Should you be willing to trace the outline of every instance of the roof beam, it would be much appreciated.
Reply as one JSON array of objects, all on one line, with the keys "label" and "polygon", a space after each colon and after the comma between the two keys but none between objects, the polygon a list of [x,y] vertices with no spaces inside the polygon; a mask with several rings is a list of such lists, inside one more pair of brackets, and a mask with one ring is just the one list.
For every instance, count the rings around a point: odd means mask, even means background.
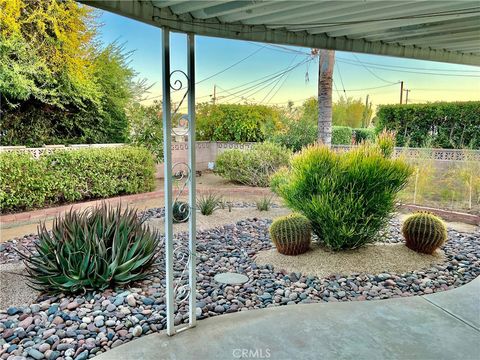
[{"label": "roof beam", "polygon": [[478,40],[479,39],[467,39],[460,41],[456,41],[456,42],[452,44],[451,42],[437,43],[431,45],[431,48],[440,49],[455,50],[455,51],[463,49],[464,47],[469,48],[473,47],[480,48],[480,44]]},{"label": "roof beam", "polygon": [[421,38],[415,38],[405,40],[401,38],[393,41],[403,44],[401,45],[414,45],[419,46],[424,44],[441,43],[444,41],[456,41],[454,42],[460,41],[464,39],[476,39],[480,44],[480,30],[477,29],[473,31],[467,31],[455,33],[449,33],[445,34],[428,36],[424,36]]},{"label": "roof beam", "polygon": [[176,2],[176,4],[172,4],[169,8],[170,8],[172,12],[178,15],[184,14],[195,11],[205,9],[223,4],[233,0],[226,1],[196,1]]},{"label": "roof beam", "polygon": [[169,8],[158,8],[153,6],[151,2],[129,1],[95,0],[96,1],[77,0],[107,11],[122,15],[159,27],[167,27],[171,30],[186,33],[191,32],[200,35],[242,40],[315,48],[331,49],[345,51],[418,59],[475,65],[480,65],[480,57],[475,55],[427,48],[420,48],[413,46],[403,46],[395,44],[386,44],[379,41],[371,42],[361,39],[334,38],[323,34],[313,35],[304,31],[296,33],[280,29],[270,29],[263,25],[248,25],[236,23],[217,23],[215,18],[207,21],[194,19],[187,14],[178,16],[172,13]]},{"label": "roof beam", "polygon": [[[377,22],[370,24],[365,24],[361,27],[363,27],[365,33],[369,33],[377,31],[379,32],[384,31],[402,26],[417,25],[422,24],[435,23],[444,20],[451,20],[453,19],[451,15],[448,16],[432,18],[419,18],[404,20],[394,20],[382,22]],[[346,32],[344,30],[340,31],[327,31],[326,33],[324,29],[317,29],[319,30],[307,31],[312,34],[316,34],[325,33],[332,37],[343,36],[338,34]],[[460,20],[465,17],[469,17],[472,15],[468,15],[456,15],[455,18],[456,20]],[[358,30],[357,33],[351,35],[354,36],[360,32]]]},{"label": "roof beam", "polygon": [[[457,19],[472,17],[472,14],[466,14],[454,15],[449,14],[445,15],[430,17],[426,16],[410,18],[411,19],[406,18],[381,21],[368,21],[374,19],[372,16],[368,16],[363,19],[364,23],[350,24],[343,25],[318,27],[318,29],[307,30],[312,34],[323,33],[327,33],[331,36],[354,36],[359,34],[377,31],[382,31],[398,27],[420,24],[425,24]],[[427,4],[423,4],[421,7],[413,5],[409,6],[408,10],[401,11],[402,16],[419,16],[419,11],[423,11],[431,8],[431,3]],[[465,8],[465,2],[453,2],[455,3],[445,2],[445,4],[441,3],[441,11],[452,11]],[[379,18],[385,18],[384,16]]]},{"label": "roof beam", "polygon": [[[240,1],[234,1],[232,2],[228,2],[214,6],[191,12],[189,13],[195,18],[204,19],[213,17],[217,17],[234,13],[251,10],[257,7],[264,6],[264,4],[260,2],[260,3]],[[174,9],[171,10],[176,13]]]},{"label": "roof beam", "polygon": [[[346,9],[350,9],[355,6],[351,2],[327,1],[320,2],[310,3],[305,5],[293,12],[289,10],[280,12],[272,15],[268,14],[264,16],[260,16],[249,18],[242,22],[245,24],[253,25],[260,24],[276,24],[291,23],[296,20],[300,21],[306,17],[311,18],[312,16],[317,19],[322,16],[333,16],[338,13],[342,13],[345,14]],[[283,25],[277,27],[285,27]]]},{"label": "roof beam", "polygon": [[378,32],[364,33],[360,35],[349,35],[349,38],[361,38],[363,37],[370,41],[376,41],[380,40],[388,42],[389,40],[401,38],[405,39],[413,37],[420,37],[432,34],[438,34],[450,31],[479,29],[479,19],[474,17],[475,18],[470,18],[460,22],[455,21],[453,22],[447,22],[428,24],[421,24],[397,28],[383,32]]},{"label": "roof beam", "polygon": [[233,22],[240,21],[268,14],[272,15],[284,11],[291,11],[300,8],[305,7],[304,3],[292,1],[293,2],[277,2],[270,4],[271,3],[266,4],[264,3],[258,8],[254,10],[250,11],[247,10],[228,15],[220,16],[219,19],[222,22]]},{"label": "roof beam", "polygon": [[[190,1],[172,0],[151,0],[151,3],[155,6],[161,8],[166,7],[177,4],[183,3],[187,3]],[[203,2],[202,0],[201,2]]]},{"label": "roof beam", "polygon": [[406,6],[410,7],[415,5],[415,2],[408,2],[401,5],[398,2],[387,1],[378,3],[374,11],[366,5],[368,4],[362,1],[355,6],[348,2],[346,3],[341,3],[345,6],[335,11],[322,11],[317,14],[309,13],[308,16],[290,18],[285,20],[285,25],[272,26],[272,28],[278,28],[285,27],[289,30],[296,31],[319,27],[327,27],[336,26],[335,23],[349,23],[355,21],[363,21],[366,19],[375,19],[376,17],[383,18],[392,14],[398,13],[398,11]]}]

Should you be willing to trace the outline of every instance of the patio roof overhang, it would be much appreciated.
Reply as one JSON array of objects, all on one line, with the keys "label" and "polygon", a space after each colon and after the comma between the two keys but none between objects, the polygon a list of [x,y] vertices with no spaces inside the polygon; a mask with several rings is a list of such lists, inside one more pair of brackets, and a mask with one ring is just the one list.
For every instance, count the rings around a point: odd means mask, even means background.
[{"label": "patio roof overhang", "polygon": [[147,23],[159,27],[168,27],[172,31],[184,32],[207,36],[327,49],[463,64],[480,65],[480,6],[478,1],[466,1],[462,0],[450,1],[399,1],[395,0],[369,1],[355,1],[253,0],[245,1],[219,0],[215,1],[153,0],[79,0],[85,4]]}]

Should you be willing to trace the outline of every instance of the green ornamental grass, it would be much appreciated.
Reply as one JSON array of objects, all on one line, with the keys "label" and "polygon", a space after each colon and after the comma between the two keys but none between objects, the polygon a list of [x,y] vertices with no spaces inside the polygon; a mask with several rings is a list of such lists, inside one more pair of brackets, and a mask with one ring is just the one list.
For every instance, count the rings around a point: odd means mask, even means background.
[{"label": "green ornamental grass", "polygon": [[402,160],[385,158],[377,146],[364,144],[346,153],[337,153],[326,147],[317,145],[308,147],[292,157],[290,169],[283,168],[273,176],[271,184],[274,191],[283,198],[288,206],[306,216],[311,222],[313,231],[324,244],[333,250],[354,249],[375,241],[378,231],[386,226],[395,209],[396,197],[399,191],[405,186],[412,171],[411,167]]}]

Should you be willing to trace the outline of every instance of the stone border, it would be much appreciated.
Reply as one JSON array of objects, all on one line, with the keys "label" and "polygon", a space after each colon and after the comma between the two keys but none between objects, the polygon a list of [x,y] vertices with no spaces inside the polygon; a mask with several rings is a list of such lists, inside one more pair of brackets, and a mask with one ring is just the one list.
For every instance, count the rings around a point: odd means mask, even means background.
[{"label": "stone border", "polygon": [[464,213],[448,210],[410,204],[401,204],[399,209],[407,210],[412,212],[419,211],[428,211],[433,213],[439,216],[445,220],[453,222],[462,222],[467,224],[476,225],[480,226],[480,216],[472,214]]},{"label": "stone border", "polygon": [[[52,217],[68,211],[99,205],[103,203],[111,204],[112,205],[124,202],[133,202],[145,200],[149,200],[153,198],[157,198],[162,199],[164,196],[164,190],[155,190],[157,191],[130,195],[126,195],[89,201],[73,203],[55,207],[46,208],[24,212],[0,215],[0,224],[3,225],[19,222],[38,220],[51,216]],[[218,189],[218,193],[239,193],[253,195],[266,195],[270,193],[269,188],[255,188],[255,189],[239,187],[224,189]],[[212,189],[197,189],[197,194],[203,194],[208,193]],[[188,194],[188,191],[186,188],[183,192],[184,196]],[[174,194],[178,193],[174,190]]]}]

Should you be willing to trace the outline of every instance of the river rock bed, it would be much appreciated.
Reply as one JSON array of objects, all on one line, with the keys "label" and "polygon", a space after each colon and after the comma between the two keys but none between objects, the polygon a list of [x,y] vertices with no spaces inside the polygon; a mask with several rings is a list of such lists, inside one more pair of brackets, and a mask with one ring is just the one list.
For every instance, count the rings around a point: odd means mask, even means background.
[{"label": "river rock bed", "polygon": [[[447,261],[434,267],[401,274],[389,273],[344,275],[340,274],[322,278],[294,273],[287,273],[269,265],[259,266],[251,258],[260,251],[272,248],[267,229],[271,220],[249,219],[198,233],[197,260],[197,300],[196,315],[200,319],[221,314],[258,308],[301,303],[370,300],[428,294],[460,286],[480,275],[480,231],[470,234],[449,230],[449,240],[443,248]],[[36,359],[87,359],[143,335],[164,329],[166,321],[165,304],[165,283],[162,276],[164,264],[162,256],[157,264],[159,272],[156,276],[138,283],[127,289],[120,289],[78,296],[43,296],[35,303],[27,306],[13,307],[0,311],[0,359],[18,360],[26,357]],[[213,280],[217,273],[228,271],[242,273],[249,277],[249,282],[239,286],[220,285]],[[27,236],[2,247],[0,261],[7,262],[20,261],[8,256],[20,243],[31,247],[36,236]],[[384,241],[393,242],[403,241],[399,235],[399,222],[393,219]],[[176,324],[188,321],[185,304],[180,304],[175,317]],[[179,234],[175,241],[177,245],[186,244],[187,234]],[[184,264],[180,261],[175,268],[178,276],[181,272]]]}]

